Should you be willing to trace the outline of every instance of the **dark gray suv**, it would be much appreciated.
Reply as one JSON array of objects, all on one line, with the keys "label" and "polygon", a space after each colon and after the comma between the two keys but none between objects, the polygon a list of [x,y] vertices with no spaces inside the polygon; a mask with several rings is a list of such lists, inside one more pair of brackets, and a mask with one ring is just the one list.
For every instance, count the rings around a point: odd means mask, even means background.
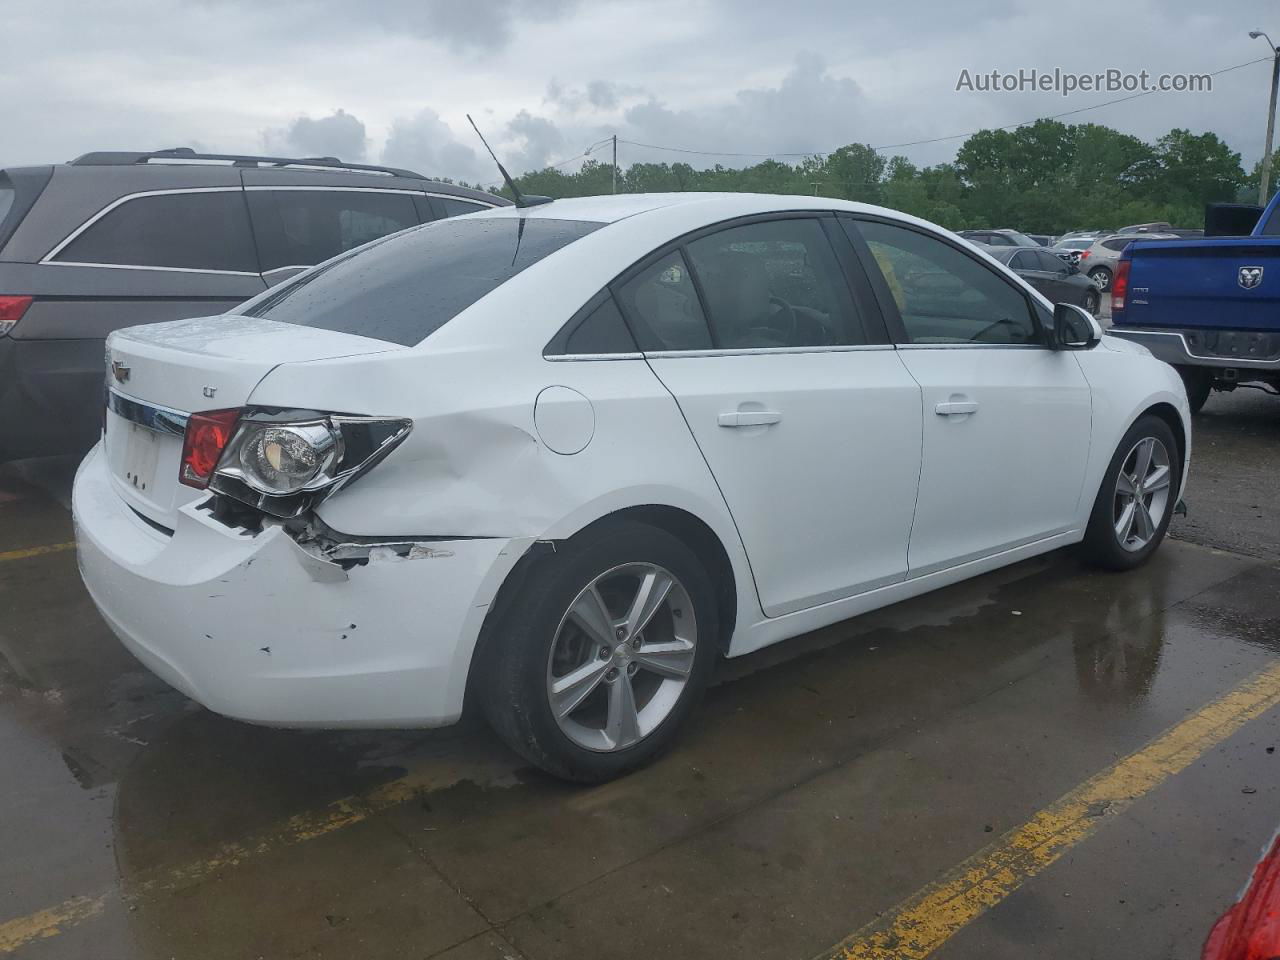
[{"label": "dark gray suv", "polygon": [[148,153],[116,152],[87,154],[69,163],[0,170],[0,462],[32,456],[82,453],[97,440],[101,421],[104,338],[121,326],[221,313],[305,268],[379,237],[424,222],[508,203],[501,197],[424,178],[408,170],[343,163],[335,158],[297,159],[208,154],[182,148]]}]

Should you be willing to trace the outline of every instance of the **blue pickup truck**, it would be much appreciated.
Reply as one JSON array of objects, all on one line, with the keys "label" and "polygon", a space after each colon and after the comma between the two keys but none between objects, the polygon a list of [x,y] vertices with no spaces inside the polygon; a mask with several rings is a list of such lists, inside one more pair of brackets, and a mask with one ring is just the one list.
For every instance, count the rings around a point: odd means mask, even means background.
[{"label": "blue pickup truck", "polygon": [[1154,355],[1177,368],[1183,378],[1193,413],[1202,407],[1212,389],[1229,391],[1245,383],[1280,392],[1280,217],[1280,193],[1262,212],[1249,236],[1212,236],[1191,240],[1136,240],[1122,253],[1112,285],[1112,327],[1109,333],[1145,345]]}]

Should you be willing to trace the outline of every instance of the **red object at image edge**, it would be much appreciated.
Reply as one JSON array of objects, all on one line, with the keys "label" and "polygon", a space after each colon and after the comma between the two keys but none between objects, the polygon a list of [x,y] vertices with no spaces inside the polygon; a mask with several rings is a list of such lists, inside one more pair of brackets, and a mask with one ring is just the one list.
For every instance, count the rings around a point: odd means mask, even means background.
[{"label": "red object at image edge", "polygon": [[1256,867],[1249,883],[1238,900],[1216,923],[1210,933],[1203,949],[1201,960],[1273,960],[1280,957],[1280,832],[1276,833],[1268,850]]}]

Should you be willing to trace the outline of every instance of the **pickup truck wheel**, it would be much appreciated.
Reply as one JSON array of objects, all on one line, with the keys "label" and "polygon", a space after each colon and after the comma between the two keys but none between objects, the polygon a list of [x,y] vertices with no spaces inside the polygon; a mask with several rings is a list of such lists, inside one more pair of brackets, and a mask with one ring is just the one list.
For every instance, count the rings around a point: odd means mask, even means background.
[{"label": "pickup truck wheel", "polygon": [[565,542],[536,566],[495,632],[480,691],[484,711],[492,727],[509,746],[542,769],[563,779],[594,783],[612,779],[649,762],[671,744],[704,692],[719,651],[714,584],[696,555],[670,532],[629,520],[596,525]]},{"label": "pickup truck wheel", "polygon": [[1085,559],[1098,566],[1114,570],[1130,570],[1144,563],[1162,542],[1173,514],[1181,484],[1181,465],[1177,454],[1178,448],[1170,427],[1159,417],[1144,414],[1123,436],[1109,464],[1096,498],[1082,546]]},{"label": "pickup truck wheel", "polygon": [[1104,267],[1099,266],[1094,268],[1088,272],[1088,276],[1097,286],[1101,291],[1105,291],[1109,289],[1111,282],[1111,271]]},{"label": "pickup truck wheel", "polygon": [[1212,384],[1212,375],[1207,369],[1197,367],[1177,366],[1177,370],[1183,380],[1191,412],[1195,414],[1201,411],[1210,393]]}]

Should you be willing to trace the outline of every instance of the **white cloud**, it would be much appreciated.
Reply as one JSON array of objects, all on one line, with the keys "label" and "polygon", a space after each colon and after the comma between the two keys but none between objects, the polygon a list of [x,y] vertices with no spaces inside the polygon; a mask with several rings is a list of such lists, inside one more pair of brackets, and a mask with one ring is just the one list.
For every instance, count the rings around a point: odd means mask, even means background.
[{"label": "white cloud", "polygon": [[[852,141],[885,144],[957,134],[1095,104],[1106,96],[956,93],[954,81],[962,68],[1205,71],[1264,56],[1267,48],[1244,34],[1274,15],[1274,0],[1244,0],[1216,7],[1190,0],[1129,0],[1108,10],[1105,31],[1040,0],[982,0],[850,5],[846,0],[797,0],[783,9],[714,0],[438,0],[280,0],[274,4],[229,0],[176,4],[168,0],[46,0],[5,11],[5,69],[0,72],[0,164],[60,161],[90,150],[154,148],[196,143],[227,152],[255,152],[268,145],[284,152],[377,158],[453,178],[492,180],[494,175],[464,119],[470,111],[512,171],[563,158],[608,135],[687,148],[755,153],[824,150]],[[1162,94],[1079,115],[1151,140],[1175,126],[1219,132],[1251,164],[1261,152],[1269,78],[1265,63],[1218,77],[1213,94]],[[960,140],[903,149],[918,164],[949,160]],[[698,159],[623,145],[621,161]]]},{"label": "white cloud", "polygon": [[360,120],[339,108],[334,114],[318,119],[302,116],[296,118],[286,128],[266,130],[263,136],[265,149],[269,154],[290,157],[337,157],[348,162],[361,162],[365,161],[368,141],[365,126]]},{"label": "white cloud", "polygon": [[388,165],[407,168],[428,176],[441,177],[472,182],[491,179],[494,171],[487,161],[483,165],[475,150],[459,142],[450,128],[433,109],[425,108],[410,117],[398,119],[393,123],[381,156],[382,162]]}]

